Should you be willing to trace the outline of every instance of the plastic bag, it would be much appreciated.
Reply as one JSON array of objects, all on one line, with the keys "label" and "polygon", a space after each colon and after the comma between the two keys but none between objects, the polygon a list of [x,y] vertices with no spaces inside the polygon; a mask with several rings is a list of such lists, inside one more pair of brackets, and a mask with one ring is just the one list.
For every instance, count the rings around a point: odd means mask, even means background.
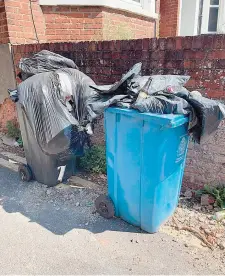
[{"label": "plastic bag", "polygon": [[169,75],[168,75],[153,75],[152,77],[151,75],[151,80],[148,88],[148,92],[149,94],[153,94],[161,91],[173,93],[181,92],[183,89],[183,87],[187,82],[190,78],[190,76]]},{"label": "plastic bag", "polygon": [[79,69],[73,61],[55,53],[45,50],[42,51],[34,55],[31,57],[27,58],[23,58],[20,60],[19,67],[21,69],[21,73],[20,77],[23,81],[30,77],[37,74],[45,72],[55,71],[62,68],[68,68]]},{"label": "plastic bag", "polygon": [[128,89],[132,92],[136,94],[142,92],[144,92],[150,95],[155,94],[160,92],[177,93],[185,90],[184,86],[190,78],[189,76],[167,75],[163,75],[143,76],[137,75],[133,78],[132,78],[128,86]]},{"label": "plastic bag", "polygon": [[215,101],[204,98],[195,93],[191,94],[183,85],[189,80],[189,76],[166,75],[140,76],[142,63],[135,64],[116,84],[99,86],[87,76],[78,70],[74,62],[59,55],[46,51],[42,51],[32,57],[21,60],[20,67],[23,73],[33,76],[21,83],[18,88],[18,99],[15,93],[11,93],[12,99],[16,99],[20,102],[34,133],[35,137],[43,151],[49,154],[60,154],[65,157],[68,154],[82,152],[84,145],[89,143],[89,136],[93,132],[92,127],[95,119],[102,115],[105,109],[110,106],[118,106],[124,108],[133,108],[143,112],[148,112],[162,114],[183,114],[190,117],[189,129],[193,134],[194,139],[199,143],[205,137],[206,137],[216,130],[220,122],[225,116],[225,109],[223,105]]},{"label": "plastic bag", "polygon": [[163,93],[155,95],[147,95],[146,93],[142,92],[139,95],[138,99],[136,101],[132,106],[134,108],[140,111],[141,112],[147,112],[161,114],[182,114],[186,115],[190,113],[190,106],[187,101],[173,94],[165,93]]},{"label": "plastic bag", "polygon": [[[18,87],[18,95],[19,101],[25,113],[40,147],[46,153],[52,155],[59,155],[66,156],[71,151],[82,152],[83,146],[89,142],[89,134],[92,133],[92,123],[97,117],[103,114],[105,108],[123,101],[128,95],[101,94],[97,92],[96,85],[88,76],[76,69],[63,68],[52,72],[41,73],[31,77],[23,82]],[[133,70],[123,78],[119,87],[126,81],[126,79],[133,75]]]},{"label": "plastic bag", "polygon": [[211,134],[215,132],[219,126],[220,122],[225,118],[225,105],[221,103],[218,101],[206,98],[199,95],[195,93],[191,93],[190,97],[187,100],[194,110],[198,119],[197,123],[193,129],[192,130],[194,142],[195,141],[199,143],[203,142],[207,140]]},{"label": "plastic bag", "polygon": [[[137,63],[122,77],[120,81],[116,82],[116,83],[111,85],[93,86],[93,88],[101,94],[112,94],[116,95],[121,94],[132,94],[128,92],[132,90],[128,90],[129,84],[135,77],[139,76],[142,67],[142,63]],[[137,94],[136,92],[133,94]]]},{"label": "plastic bag", "polygon": [[[65,134],[65,130],[74,126],[73,131],[75,131],[77,135],[73,135],[73,144],[77,142],[77,150],[79,150],[78,143],[79,142],[81,148],[87,140],[87,135],[84,127],[88,124],[90,116],[88,115],[87,104],[96,93],[93,89],[90,88],[90,85],[95,83],[90,78],[78,70],[74,69],[62,69],[54,72],[41,73],[32,77],[21,83],[18,87],[18,93],[19,101],[25,113],[36,138],[40,146],[45,153],[54,155],[65,151],[71,148],[71,137]],[[71,105],[72,109],[68,108],[68,105]]]}]

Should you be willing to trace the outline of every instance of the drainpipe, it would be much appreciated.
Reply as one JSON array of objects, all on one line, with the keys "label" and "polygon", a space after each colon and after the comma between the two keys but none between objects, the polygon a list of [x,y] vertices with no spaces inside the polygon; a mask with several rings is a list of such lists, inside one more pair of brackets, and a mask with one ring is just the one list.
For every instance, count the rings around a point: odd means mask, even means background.
[{"label": "drainpipe", "polygon": [[199,10],[198,23],[198,29],[197,31],[198,35],[201,35],[202,24],[203,10],[204,0],[200,0],[199,6]]},{"label": "drainpipe", "polygon": [[157,21],[155,19],[154,26],[154,38],[158,37],[157,36]]},{"label": "drainpipe", "polygon": [[[158,20],[156,18],[154,21],[154,35],[155,39],[157,36],[157,20],[158,22],[159,25],[159,17]],[[156,13],[160,14],[160,10],[158,2],[158,0],[155,0],[155,13]]]}]

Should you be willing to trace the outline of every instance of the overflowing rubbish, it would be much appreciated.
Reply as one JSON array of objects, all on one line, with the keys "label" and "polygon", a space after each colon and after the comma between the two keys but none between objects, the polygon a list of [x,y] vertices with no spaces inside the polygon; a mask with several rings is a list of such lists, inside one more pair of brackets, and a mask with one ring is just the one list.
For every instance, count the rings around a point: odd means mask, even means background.
[{"label": "overflowing rubbish", "polygon": [[147,112],[161,114],[183,114],[190,117],[189,128],[189,132],[198,144],[204,140],[217,129],[221,120],[225,118],[225,106],[220,102],[203,97],[199,92],[189,92],[184,86],[190,78],[186,76],[164,75],[145,76],[141,76],[141,63],[134,65],[129,72],[124,75],[120,81],[110,85],[98,85],[89,77],[80,71],[74,62],[57,54],[44,50],[29,58],[25,58],[21,59],[19,66],[21,70],[20,78],[24,81],[17,87],[17,94],[14,89],[10,94],[13,101],[19,101],[33,132],[34,136],[38,142],[41,149],[48,155],[60,155],[65,156],[71,154],[82,153],[84,147],[89,144],[89,138],[93,133],[93,127],[95,123],[95,119],[101,115],[107,107],[112,106],[135,109],[141,112]]},{"label": "overflowing rubbish", "polygon": [[93,119],[88,111],[88,107],[93,98],[97,96],[97,93],[89,86],[95,84],[90,78],[78,70],[76,69],[59,69],[58,71],[52,72],[41,73],[27,79],[18,86],[18,95],[19,101],[25,113],[40,147],[46,153],[50,155],[55,155],[74,149],[81,150],[88,141],[89,133],[88,135],[89,126]]},{"label": "overflowing rubbish", "polygon": [[20,60],[19,67],[21,71],[19,75],[23,81],[30,77],[37,74],[46,72],[55,71],[58,69],[64,68],[68,68],[79,69],[73,61],[55,53],[45,50],[42,51],[34,55],[31,57],[27,58],[23,58]]}]

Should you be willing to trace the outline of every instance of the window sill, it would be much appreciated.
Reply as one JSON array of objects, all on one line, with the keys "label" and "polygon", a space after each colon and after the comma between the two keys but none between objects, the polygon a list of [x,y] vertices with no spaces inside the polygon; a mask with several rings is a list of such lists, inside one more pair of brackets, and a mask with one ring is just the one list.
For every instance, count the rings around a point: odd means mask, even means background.
[{"label": "window sill", "polygon": [[69,5],[74,6],[72,5],[79,6],[102,6],[119,10],[124,11],[126,11],[139,15],[154,19],[158,19],[158,14],[155,13],[143,8],[141,5],[137,5],[136,3],[133,4],[125,1],[117,0],[110,1],[108,0],[39,0],[40,5],[44,6],[47,5],[53,6],[58,5]]}]

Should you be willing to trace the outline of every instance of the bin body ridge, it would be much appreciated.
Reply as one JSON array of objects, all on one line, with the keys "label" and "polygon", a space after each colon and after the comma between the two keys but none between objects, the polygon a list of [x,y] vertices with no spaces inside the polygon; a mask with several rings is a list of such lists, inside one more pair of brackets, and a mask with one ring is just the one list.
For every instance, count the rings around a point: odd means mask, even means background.
[{"label": "bin body ridge", "polygon": [[35,180],[50,187],[58,185],[58,180],[61,168],[65,166],[65,170],[63,180],[65,180],[75,174],[76,170],[76,161],[75,157],[67,159],[62,161],[57,159],[57,156],[52,156],[47,154],[43,152],[36,139],[33,133],[32,129],[25,113],[21,107],[22,106],[17,102],[17,110],[20,127],[23,143],[26,160],[28,165],[32,172],[33,180]]}]

